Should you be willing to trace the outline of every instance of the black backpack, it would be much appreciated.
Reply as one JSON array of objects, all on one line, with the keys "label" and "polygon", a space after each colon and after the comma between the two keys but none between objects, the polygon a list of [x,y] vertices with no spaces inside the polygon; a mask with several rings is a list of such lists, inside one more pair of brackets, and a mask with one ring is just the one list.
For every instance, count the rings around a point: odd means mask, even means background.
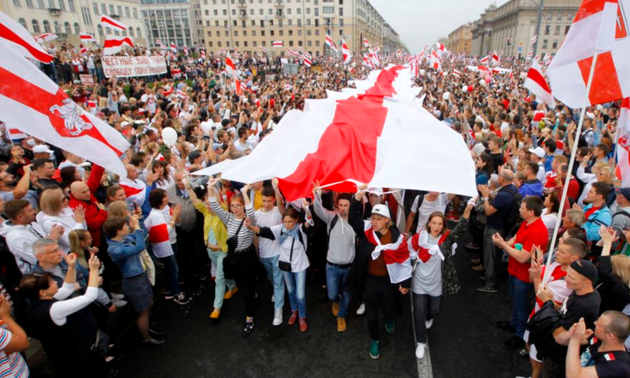
[{"label": "black backpack", "polygon": [[526,326],[527,330],[530,332],[528,342],[531,344],[536,346],[537,354],[537,358],[540,360],[561,348],[556,342],[552,332],[559,327],[559,322],[562,318],[561,314],[555,309],[552,301],[546,301],[543,305],[530,319]]},{"label": "black backpack", "polygon": [[508,235],[513,234],[516,228],[520,223],[520,208],[523,198],[521,194],[516,190],[505,190],[513,196],[513,200],[507,217],[503,219],[504,223],[504,227],[503,229],[507,236]]}]

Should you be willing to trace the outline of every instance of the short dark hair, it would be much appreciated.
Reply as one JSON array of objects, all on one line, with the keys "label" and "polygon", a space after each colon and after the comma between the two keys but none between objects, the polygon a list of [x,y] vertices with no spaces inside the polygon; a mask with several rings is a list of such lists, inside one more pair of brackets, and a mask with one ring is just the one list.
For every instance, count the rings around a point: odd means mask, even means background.
[{"label": "short dark hair", "polygon": [[596,182],[592,184],[592,186],[597,194],[602,196],[604,200],[608,200],[607,199],[611,191],[611,189],[610,185],[604,182]]},{"label": "short dark hair", "polygon": [[52,160],[48,159],[34,159],[32,162],[32,170],[37,170],[40,168],[44,167],[46,163],[53,163]]},{"label": "short dark hair", "polygon": [[163,200],[167,195],[166,191],[162,189],[157,188],[152,190],[149,195],[149,203],[151,207],[152,208],[156,209],[160,207],[161,207]]},{"label": "short dark hair", "polygon": [[296,220],[297,220],[300,218],[300,214],[294,207],[290,206],[288,207],[287,207],[283,213],[283,218],[287,216]]},{"label": "short dark hair", "polygon": [[352,196],[352,194],[348,193],[341,193],[338,195],[337,202],[339,202],[341,200],[346,200],[350,202],[351,202]]},{"label": "short dark hair", "polygon": [[114,238],[127,222],[124,217],[110,217],[104,222],[103,229],[109,238]]},{"label": "short dark hair", "polygon": [[523,199],[523,203],[525,204],[527,210],[532,211],[533,211],[535,216],[538,217],[540,216],[544,207],[543,201],[540,197],[532,196],[528,196]]},{"label": "short dark hair", "polygon": [[22,213],[25,208],[31,204],[27,200],[23,200],[19,199],[20,200],[15,200],[9,201],[5,203],[5,209],[4,211],[7,217],[11,220],[13,220]]},{"label": "short dark hair", "polygon": [[544,142],[544,145],[548,148],[551,153],[553,153],[556,151],[557,147],[557,145],[555,141],[551,139],[549,139]]},{"label": "short dark hair", "polygon": [[526,164],[530,169],[534,175],[537,175],[539,170],[539,168],[538,164],[534,162],[528,161]]},{"label": "short dark hair", "polygon": [[264,186],[262,190],[262,196],[265,197],[275,197],[276,195],[274,188],[270,186]]},{"label": "short dark hair", "polygon": [[570,237],[561,242],[570,247],[571,251],[574,255],[579,257],[579,259],[584,259],[586,255],[587,251],[587,247],[586,243],[582,240],[576,237]]},{"label": "short dark hair", "polygon": [[38,300],[40,290],[48,290],[53,279],[52,273],[46,272],[41,275],[28,274],[22,277],[19,284],[19,292],[22,297],[27,299],[34,300]]},{"label": "short dark hair", "polygon": [[130,164],[135,165],[133,166],[138,167],[144,160],[146,156],[146,154],[145,153],[140,151],[132,155],[130,160]]},{"label": "short dark hair", "polygon": [[630,318],[622,312],[611,310],[607,310],[601,315],[608,317],[610,322],[607,328],[606,326],[605,332],[613,334],[617,338],[619,342],[623,342],[627,339],[630,334]]},{"label": "short dark hair", "polygon": [[605,143],[599,143],[599,144],[594,147],[597,148],[598,148],[603,151],[605,155],[608,155],[610,151],[610,150],[609,146]]}]

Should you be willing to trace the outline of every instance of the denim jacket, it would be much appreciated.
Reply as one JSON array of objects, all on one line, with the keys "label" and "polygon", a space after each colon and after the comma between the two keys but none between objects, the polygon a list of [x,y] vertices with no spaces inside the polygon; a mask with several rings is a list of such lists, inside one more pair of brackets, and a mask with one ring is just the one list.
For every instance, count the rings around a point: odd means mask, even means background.
[{"label": "denim jacket", "polygon": [[129,278],[143,274],[145,271],[141,262],[140,255],[145,249],[145,241],[144,241],[146,232],[141,229],[137,229],[134,233],[124,237],[122,242],[107,238],[108,248],[108,252],[112,259],[119,267],[124,278]]}]

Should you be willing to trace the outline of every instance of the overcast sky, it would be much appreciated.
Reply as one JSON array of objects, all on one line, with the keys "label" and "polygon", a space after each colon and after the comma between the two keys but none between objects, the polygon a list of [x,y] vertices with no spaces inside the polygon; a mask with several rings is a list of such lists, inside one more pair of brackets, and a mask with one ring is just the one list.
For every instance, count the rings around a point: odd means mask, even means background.
[{"label": "overcast sky", "polygon": [[500,6],[509,0],[498,0],[494,1],[486,0],[368,0],[399,35],[408,48],[412,53],[421,51],[424,46],[433,44],[441,37],[447,37],[449,33],[464,23],[478,19],[480,15],[490,4],[495,3]]}]

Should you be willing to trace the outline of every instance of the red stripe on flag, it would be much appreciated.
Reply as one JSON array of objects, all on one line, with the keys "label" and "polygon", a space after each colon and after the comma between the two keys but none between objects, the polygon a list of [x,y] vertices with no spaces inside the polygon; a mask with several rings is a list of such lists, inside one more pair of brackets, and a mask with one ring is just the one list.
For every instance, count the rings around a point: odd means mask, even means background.
[{"label": "red stripe on flag", "polygon": [[606,2],[612,2],[617,3],[617,1],[611,0],[604,1],[600,0],[583,0],[581,5],[579,9],[574,18],[573,23],[575,23],[579,21],[595,14],[603,11]]},{"label": "red stripe on flag", "polygon": [[[623,93],[621,89],[615,64],[611,52],[606,52],[598,55],[598,57],[594,73],[591,89],[589,96],[590,103],[593,105],[614,101],[623,98]],[[585,85],[587,84],[593,58],[594,57],[590,57],[577,62],[583,78]]]},{"label": "red stripe on flag", "polygon": [[[293,174],[278,180],[282,191],[287,198],[301,198],[309,195],[314,181],[319,180],[322,184],[338,182],[350,178],[363,182],[369,182],[373,177],[376,165],[377,147],[377,139],[381,135],[387,114],[387,108],[382,106],[384,96],[391,96],[395,93],[393,83],[402,67],[397,67],[381,72],[374,86],[360,96],[338,101],[332,124],[328,126],[320,138],[317,150],[307,156],[298,166]],[[357,191],[354,184],[347,182],[330,187],[333,190],[343,192]]]},{"label": "red stripe on flag", "polygon": [[163,224],[156,225],[150,228],[149,233],[149,243],[159,243],[169,241],[169,237],[168,230],[166,223],[161,223]]},{"label": "red stripe on flag", "polygon": [[24,47],[33,57],[40,61],[45,63],[49,63],[53,60],[53,56],[45,53],[37,49],[25,41],[10,29],[5,26],[4,24],[0,24],[0,38],[2,38]]},{"label": "red stripe on flag", "polygon": [[546,92],[551,93],[551,90],[548,85],[546,81],[539,71],[538,71],[534,69],[530,69],[528,73],[527,77],[537,83],[540,87],[546,91]]},{"label": "red stripe on flag", "polygon": [[106,40],[103,47],[106,48],[118,47],[124,44],[128,44],[129,46],[134,47],[133,41],[128,37],[119,40],[115,39],[106,39]]},{"label": "red stripe on flag", "polygon": [[143,191],[145,189],[140,188],[136,188],[129,186],[124,185],[120,185],[123,189],[125,193],[126,197],[132,197]]}]

